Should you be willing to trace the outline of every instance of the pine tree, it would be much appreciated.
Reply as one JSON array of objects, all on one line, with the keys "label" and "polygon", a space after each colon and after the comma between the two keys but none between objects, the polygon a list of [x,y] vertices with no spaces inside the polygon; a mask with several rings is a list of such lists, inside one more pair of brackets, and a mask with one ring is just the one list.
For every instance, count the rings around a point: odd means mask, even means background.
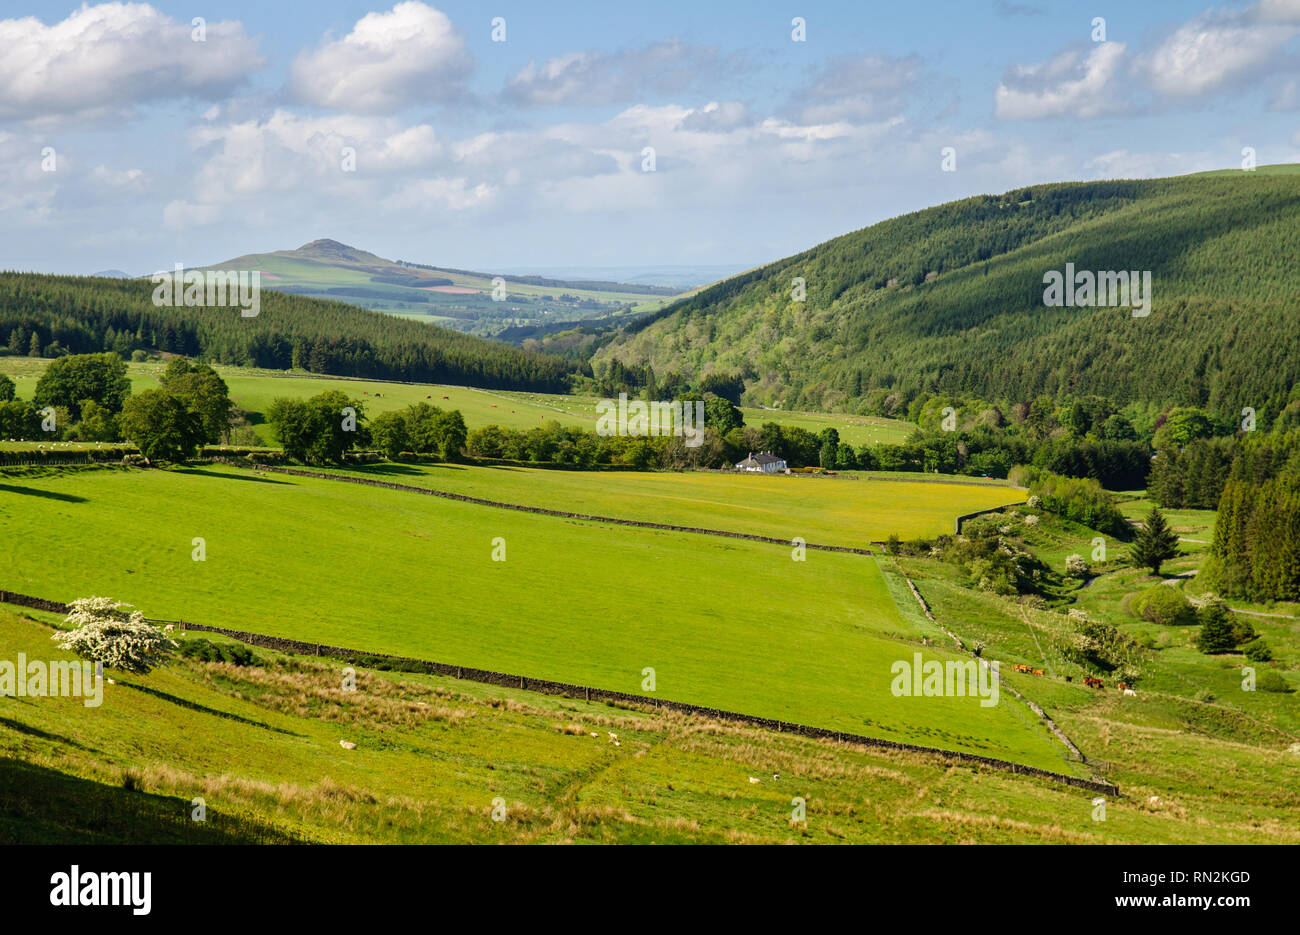
[{"label": "pine tree", "polygon": [[33,331],[30,341],[28,356],[36,358],[41,356],[41,346],[38,332]]},{"label": "pine tree", "polygon": [[1225,605],[1216,601],[1208,604],[1198,614],[1201,620],[1201,628],[1197,637],[1197,648],[1203,653],[1209,654],[1229,651],[1237,645],[1238,639],[1233,627],[1229,613]]},{"label": "pine tree", "polygon": [[1138,530],[1131,553],[1131,558],[1136,565],[1149,567],[1154,575],[1158,575],[1162,564],[1178,555],[1178,537],[1168,526],[1158,507],[1153,507],[1142,527]]}]

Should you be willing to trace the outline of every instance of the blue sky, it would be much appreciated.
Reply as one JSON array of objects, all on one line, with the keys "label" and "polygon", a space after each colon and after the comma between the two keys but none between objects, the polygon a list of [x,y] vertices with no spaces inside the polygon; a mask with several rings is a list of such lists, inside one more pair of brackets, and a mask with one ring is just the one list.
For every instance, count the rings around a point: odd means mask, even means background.
[{"label": "blue sky", "polygon": [[[1156,176],[1240,165],[1248,145],[1260,164],[1300,161],[1300,0],[1259,0],[1221,5],[1172,1],[1123,4],[993,0],[896,3],[364,3],[0,4],[0,266],[75,273],[115,267],[134,273],[335,238],[389,257],[475,269],[762,263],[893,215],[963,196],[1054,180]],[[493,17],[505,20],[505,42],[492,41]],[[805,20],[806,40],[791,40],[795,17]],[[943,171],[943,148],[955,149],[955,171]],[[202,41],[193,41],[194,16],[206,20]],[[654,171],[646,171],[645,147],[654,149]]]}]

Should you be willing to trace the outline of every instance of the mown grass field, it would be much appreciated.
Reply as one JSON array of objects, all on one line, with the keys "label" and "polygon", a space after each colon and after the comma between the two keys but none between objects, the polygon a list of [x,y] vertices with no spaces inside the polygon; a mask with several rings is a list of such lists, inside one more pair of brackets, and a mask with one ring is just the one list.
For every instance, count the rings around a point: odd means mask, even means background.
[{"label": "mown grass field", "polygon": [[[959,749],[1067,772],[1064,752],[1027,709],[1009,699],[987,709],[974,698],[907,698],[890,694],[891,664],[914,653],[950,659],[947,649],[921,646],[923,634],[895,603],[872,557],[812,551],[800,562],[783,546],[544,517],[325,480],[257,475],[239,468],[199,467],[165,472],[112,469],[15,475],[4,480],[0,512],[8,540],[21,545],[0,555],[0,578],[5,588],[62,600],[105,593],[156,617],[185,619],[377,652],[385,652],[638,693],[646,666],[655,669],[658,696],[948,749]],[[192,560],[193,538],[205,539],[206,562]],[[506,561],[491,560],[496,539],[505,541]]]},{"label": "mown grass field", "polygon": [[896,533],[904,539],[952,532],[956,515],[1023,501],[1024,492],[1013,488],[885,479],[849,479],[680,472],[578,472],[503,466],[385,463],[333,471],[504,502],[602,516],[726,530],[822,544],[867,547]]}]

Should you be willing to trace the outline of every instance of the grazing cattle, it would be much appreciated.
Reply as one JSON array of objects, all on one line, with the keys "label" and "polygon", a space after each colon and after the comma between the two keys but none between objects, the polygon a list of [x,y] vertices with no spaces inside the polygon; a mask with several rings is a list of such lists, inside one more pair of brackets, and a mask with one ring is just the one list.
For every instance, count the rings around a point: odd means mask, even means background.
[{"label": "grazing cattle", "polygon": [[1032,674],[1033,670],[1031,666],[1023,664],[1016,664],[1014,667],[1014,671],[1018,673]]},{"label": "grazing cattle", "polygon": [[1117,685],[1117,690],[1126,691],[1131,687],[1129,685],[1123,682],[1119,682]]},{"label": "grazing cattle", "polygon": [[1065,676],[1065,681],[1068,683],[1072,682],[1072,676],[1068,675]]},{"label": "grazing cattle", "polygon": [[1089,676],[1084,679],[1086,686],[1098,689],[1104,689],[1104,684],[1101,679]]},{"label": "grazing cattle", "polygon": [[445,400],[449,399],[449,396],[445,395],[444,394],[441,398]]},{"label": "grazing cattle", "polygon": [[1045,674],[1043,669],[1034,669],[1033,674],[1037,676],[1041,676]]}]

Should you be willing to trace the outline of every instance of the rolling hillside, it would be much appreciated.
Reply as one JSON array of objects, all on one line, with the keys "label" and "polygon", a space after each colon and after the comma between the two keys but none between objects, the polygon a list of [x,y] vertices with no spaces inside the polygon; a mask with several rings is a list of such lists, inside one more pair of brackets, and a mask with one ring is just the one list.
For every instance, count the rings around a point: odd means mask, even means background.
[{"label": "rolling hillside", "polygon": [[[873,390],[955,392],[1024,400],[1041,393],[1098,393],[1115,399],[1203,405],[1225,415],[1282,396],[1300,377],[1300,280],[1293,261],[1300,246],[1300,173],[1286,166],[1163,179],[1042,185],[957,201],[885,221],[726,281],[628,326],[592,359],[597,372],[612,360],[695,373],[708,369],[739,370],[747,377],[747,401],[793,408],[865,411],[864,397]],[[1045,307],[1044,274],[1071,264],[1079,271],[1150,270],[1153,296],[1149,316],[1136,318],[1127,307]],[[796,277],[806,282],[806,301],[791,300]]]},{"label": "rolling hillside", "polygon": [[558,392],[566,391],[574,364],[554,356],[525,351],[501,343],[344,304],[263,289],[258,315],[244,317],[237,308],[154,304],[150,281],[2,272],[0,276],[0,339],[7,334],[6,349],[19,357],[35,349],[47,357],[112,350],[127,357],[137,350],[201,356],[212,362],[279,370],[298,368],[320,374]]},{"label": "rolling hillside", "polygon": [[264,287],[292,294],[345,301],[370,309],[416,319],[473,334],[492,336],[509,329],[542,326],[555,321],[581,321],[655,310],[676,295],[676,289],[609,282],[571,282],[535,276],[504,276],[505,299],[493,299],[494,274],[445,268],[385,259],[369,252],[328,239],[320,239],[291,250],[247,254],[204,268],[230,270],[261,270]]}]

